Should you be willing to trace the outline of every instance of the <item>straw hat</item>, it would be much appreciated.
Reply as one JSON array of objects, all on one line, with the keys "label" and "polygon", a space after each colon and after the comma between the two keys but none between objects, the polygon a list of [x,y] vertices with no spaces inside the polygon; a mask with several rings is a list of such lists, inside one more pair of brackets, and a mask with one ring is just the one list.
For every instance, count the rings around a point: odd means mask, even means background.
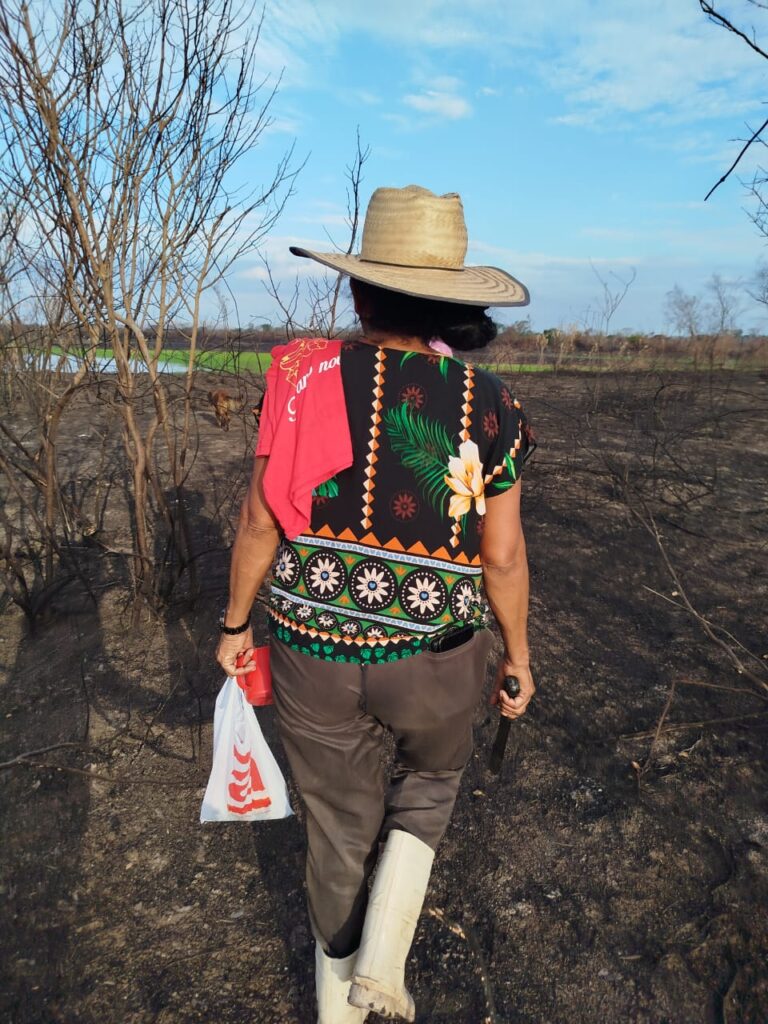
[{"label": "straw hat", "polygon": [[356,255],[314,251],[295,246],[289,248],[293,254],[312,259],[339,272],[380,287],[415,296],[479,306],[520,306],[529,304],[529,294],[525,286],[504,271],[493,267],[463,265],[467,247],[467,235],[461,198],[456,192],[439,196],[415,184],[402,189],[378,188],[372,195],[366,214],[360,254]]}]

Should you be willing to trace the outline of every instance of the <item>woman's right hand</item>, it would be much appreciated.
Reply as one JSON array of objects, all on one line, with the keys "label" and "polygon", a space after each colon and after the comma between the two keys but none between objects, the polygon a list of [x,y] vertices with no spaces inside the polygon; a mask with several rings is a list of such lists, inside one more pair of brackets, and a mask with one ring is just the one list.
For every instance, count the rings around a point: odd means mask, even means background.
[{"label": "woman's right hand", "polygon": [[250,626],[244,633],[235,635],[221,634],[216,656],[216,660],[225,671],[228,676],[235,676],[244,675],[256,668],[255,662],[251,660],[240,668],[236,668],[236,660],[240,654],[253,650],[253,635],[252,630]]},{"label": "woman's right hand", "polygon": [[[514,720],[524,714],[536,688],[528,665],[515,665],[504,657],[499,665],[490,700],[492,706],[499,706],[500,714]],[[518,679],[520,686],[520,691],[517,697],[511,698],[501,689],[504,679],[509,676],[513,676]]]}]

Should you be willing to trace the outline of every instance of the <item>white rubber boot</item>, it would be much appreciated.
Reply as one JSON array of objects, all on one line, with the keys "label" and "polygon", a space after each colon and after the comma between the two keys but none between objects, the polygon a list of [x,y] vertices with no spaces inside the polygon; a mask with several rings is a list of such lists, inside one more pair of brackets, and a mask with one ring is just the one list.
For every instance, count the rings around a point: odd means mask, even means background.
[{"label": "white rubber boot", "polygon": [[325,954],[319,942],[316,942],[316,988],[318,1008],[318,1024],[363,1024],[367,1015],[367,1010],[362,1010],[349,1004],[348,999],[350,988],[350,982],[355,965],[356,953],[342,959],[331,958]]},{"label": "white rubber boot", "polygon": [[419,839],[401,830],[390,832],[378,865],[368,905],[360,947],[358,951],[349,998],[351,1005],[373,1011],[386,1018],[400,1017],[410,1022],[415,1020],[415,1004],[404,983],[405,964],[412,943],[425,896],[435,852]]}]

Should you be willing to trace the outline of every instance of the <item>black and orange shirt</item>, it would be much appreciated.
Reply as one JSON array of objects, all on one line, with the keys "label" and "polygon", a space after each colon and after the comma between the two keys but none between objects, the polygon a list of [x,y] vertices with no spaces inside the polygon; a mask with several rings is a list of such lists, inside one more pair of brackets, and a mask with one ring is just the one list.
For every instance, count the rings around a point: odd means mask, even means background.
[{"label": "black and orange shirt", "polygon": [[274,563],[269,625],[275,638],[306,654],[328,660],[376,663],[405,657],[423,650],[431,637],[464,622],[482,620],[484,609],[479,590],[481,575],[479,548],[487,499],[515,485],[530,447],[530,433],[521,405],[497,376],[452,357],[377,347],[366,343],[346,343],[341,352],[341,368],[354,454],[353,464],[315,489],[310,527],[293,541],[282,540]]}]

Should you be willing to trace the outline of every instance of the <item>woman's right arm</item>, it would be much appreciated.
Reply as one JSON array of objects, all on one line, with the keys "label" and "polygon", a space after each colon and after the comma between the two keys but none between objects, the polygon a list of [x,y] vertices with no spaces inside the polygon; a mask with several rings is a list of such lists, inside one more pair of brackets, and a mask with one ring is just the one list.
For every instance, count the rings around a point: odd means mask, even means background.
[{"label": "woman's right arm", "polygon": [[[499,625],[505,648],[503,659],[498,669],[491,700],[491,704],[500,704],[501,714],[515,719],[524,713],[536,689],[530,671],[527,632],[529,592],[529,579],[526,549],[520,514],[521,479],[517,483],[500,494],[486,500],[486,512],[480,550],[485,591],[491,608]],[[520,684],[520,693],[514,700],[500,690],[505,676],[516,676]]]},{"label": "woman's right arm", "polygon": [[[229,597],[224,616],[224,625],[234,627],[250,619],[252,605],[265,578],[271,567],[280,537],[278,524],[265,499],[263,488],[263,477],[268,458],[255,456],[250,486],[241,508],[238,526],[231,557]],[[243,633],[234,635],[221,634],[216,659],[229,675],[242,675],[256,666],[250,661],[240,669],[235,668],[237,655],[253,647],[252,629],[250,628]]]}]

